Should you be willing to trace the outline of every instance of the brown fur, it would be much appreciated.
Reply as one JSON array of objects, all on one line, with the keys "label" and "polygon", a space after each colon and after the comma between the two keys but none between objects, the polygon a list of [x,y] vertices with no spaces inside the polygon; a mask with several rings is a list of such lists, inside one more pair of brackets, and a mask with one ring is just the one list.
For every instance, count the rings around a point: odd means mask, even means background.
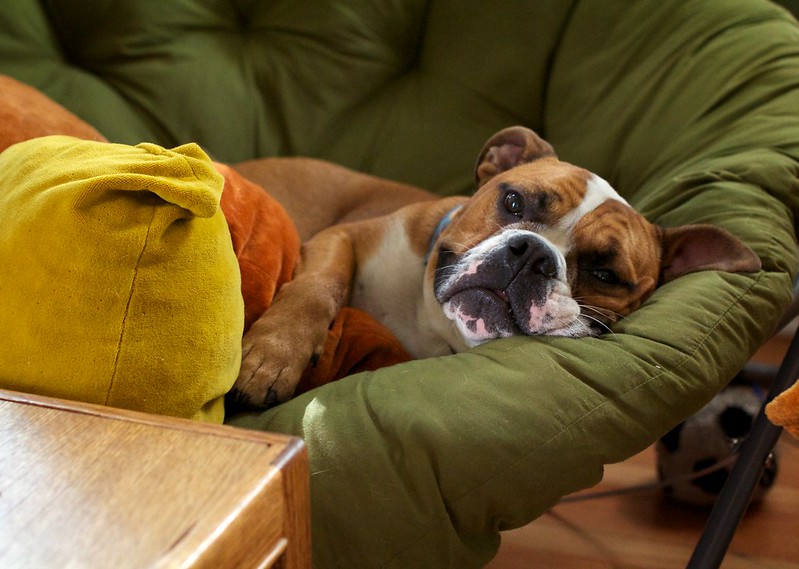
[{"label": "brown fur", "polygon": [[267,158],[240,163],[233,166],[239,173],[263,187],[282,204],[294,221],[302,239],[306,241],[321,230],[334,225],[376,217],[393,212],[407,204],[438,199],[434,194],[415,187],[361,173],[321,160],[297,157],[285,158]]}]

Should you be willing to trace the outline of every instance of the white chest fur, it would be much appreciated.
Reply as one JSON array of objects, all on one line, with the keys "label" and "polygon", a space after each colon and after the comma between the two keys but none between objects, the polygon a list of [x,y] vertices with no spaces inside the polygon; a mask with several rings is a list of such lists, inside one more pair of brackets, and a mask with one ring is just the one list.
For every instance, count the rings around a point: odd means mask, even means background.
[{"label": "white chest fur", "polygon": [[412,355],[417,358],[451,353],[447,343],[434,332],[428,323],[419,321],[429,317],[424,309],[423,297],[424,275],[425,268],[424,259],[414,252],[410,246],[407,235],[400,219],[391,219],[382,240],[374,255],[365,261],[360,262],[353,289],[351,305],[368,312],[389,328]]}]

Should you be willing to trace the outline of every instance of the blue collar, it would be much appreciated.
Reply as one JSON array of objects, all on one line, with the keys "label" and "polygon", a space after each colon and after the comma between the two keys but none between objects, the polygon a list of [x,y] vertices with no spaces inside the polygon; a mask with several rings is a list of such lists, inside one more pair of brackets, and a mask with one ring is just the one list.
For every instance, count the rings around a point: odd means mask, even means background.
[{"label": "blue collar", "polygon": [[457,205],[449,210],[442,218],[437,225],[431,237],[429,244],[427,253],[425,257],[425,264],[426,264],[440,235],[449,224],[454,216],[462,207],[462,205]]}]

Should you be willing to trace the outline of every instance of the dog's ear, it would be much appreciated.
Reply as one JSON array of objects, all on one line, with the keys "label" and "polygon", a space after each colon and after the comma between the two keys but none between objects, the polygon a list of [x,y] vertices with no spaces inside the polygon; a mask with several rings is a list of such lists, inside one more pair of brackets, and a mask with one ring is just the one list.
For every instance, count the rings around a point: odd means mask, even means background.
[{"label": "dog's ear", "polygon": [[551,145],[538,136],[535,132],[528,128],[520,126],[515,126],[503,129],[492,136],[484,145],[479,155],[475,169],[475,179],[478,188],[494,176],[517,165],[548,156],[555,157],[555,153]]},{"label": "dog's ear", "polygon": [[666,283],[684,274],[706,270],[718,270],[730,272],[755,272],[761,269],[761,262],[758,256],[747,246],[726,230],[711,225],[699,224],[672,228],[661,228],[662,257],[661,262],[661,283]]}]

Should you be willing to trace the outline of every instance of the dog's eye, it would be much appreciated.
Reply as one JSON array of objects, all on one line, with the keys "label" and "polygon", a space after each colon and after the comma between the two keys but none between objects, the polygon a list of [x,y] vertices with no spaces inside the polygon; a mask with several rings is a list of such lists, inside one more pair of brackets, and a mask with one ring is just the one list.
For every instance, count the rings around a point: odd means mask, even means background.
[{"label": "dog's eye", "polygon": [[589,271],[592,277],[606,284],[615,285],[620,284],[620,280],[618,276],[614,271],[605,269],[597,269]]},{"label": "dog's eye", "polygon": [[522,197],[518,192],[511,191],[506,194],[504,201],[504,206],[507,212],[518,217],[522,217],[524,210],[524,201]]}]

